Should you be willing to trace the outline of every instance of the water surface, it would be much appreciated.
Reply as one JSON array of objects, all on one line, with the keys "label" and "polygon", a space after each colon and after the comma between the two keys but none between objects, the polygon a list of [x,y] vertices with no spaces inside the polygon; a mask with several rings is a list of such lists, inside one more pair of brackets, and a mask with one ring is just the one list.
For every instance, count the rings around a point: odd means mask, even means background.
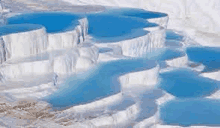
[{"label": "water surface", "polygon": [[185,56],[185,53],[182,51],[176,49],[168,48],[159,48],[157,49],[147,53],[145,56],[150,59],[160,61],[162,61],[174,59],[180,57]]},{"label": "water surface", "polygon": [[173,125],[189,126],[193,125],[193,126],[197,125],[208,126],[220,126],[220,120],[219,122],[220,116],[220,101],[218,100],[198,99],[194,99],[180,100],[176,99],[178,100],[173,100],[169,102],[165,103],[165,105],[162,105],[160,109],[160,118],[163,122],[164,124]]},{"label": "water surface", "polygon": [[149,27],[154,27],[158,26],[157,24],[153,23],[146,22],[145,20],[141,19],[136,19],[138,18],[120,16],[104,14],[91,14],[87,16],[89,23],[89,31],[88,33],[93,36],[96,40],[96,41],[104,43],[105,42],[113,42],[120,41],[133,38],[142,36],[147,34],[149,32],[142,29],[144,28]]},{"label": "water surface", "polygon": [[187,69],[178,69],[174,70],[162,73],[159,74],[160,78],[160,80],[159,87],[170,93],[175,96],[181,98],[185,98],[202,97],[207,96],[215,92],[218,88],[218,86],[219,82],[211,79],[199,76],[199,74],[191,70]]},{"label": "water surface", "polygon": [[99,99],[118,93],[121,91],[121,86],[119,82],[118,81],[118,76],[131,72],[147,70],[152,68],[156,66],[156,62],[151,60],[148,60],[144,58],[137,58],[139,59],[134,59],[120,60],[102,63],[90,70],[85,72],[86,73],[79,74],[69,77],[67,81],[62,86],[58,91],[51,95],[45,98],[48,102],[52,104],[55,109],[60,109],[76,105],[92,102]]},{"label": "water surface", "polygon": [[33,30],[35,30],[39,29],[43,27],[42,25],[30,24],[20,24],[18,25],[8,25],[0,26],[0,36],[11,34],[16,33],[25,32]]},{"label": "water surface", "polygon": [[59,12],[37,12],[35,13],[30,13],[22,14],[8,18],[7,21],[8,24],[25,24],[27,23],[32,24],[36,24],[43,25],[46,29],[48,33],[55,33],[67,31],[74,29],[77,24],[79,24],[77,20],[81,18],[82,18],[82,16],[75,14],[71,13]]},{"label": "water surface", "polygon": [[220,69],[220,48],[216,47],[190,47],[186,49],[186,54],[187,52],[188,57],[190,60],[198,63],[203,63],[201,64],[205,65],[205,70],[204,68],[203,72],[209,72],[216,71]]}]

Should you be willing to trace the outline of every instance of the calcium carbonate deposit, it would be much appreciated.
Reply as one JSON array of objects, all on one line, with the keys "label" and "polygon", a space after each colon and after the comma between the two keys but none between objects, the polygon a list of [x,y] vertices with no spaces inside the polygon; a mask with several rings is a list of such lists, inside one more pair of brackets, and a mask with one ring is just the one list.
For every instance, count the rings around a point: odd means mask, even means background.
[{"label": "calcium carbonate deposit", "polygon": [[8,128],[27,127],[66,128],[144,128],[215,127],[220,127],[219,114],[220,97],[219,84],[220,77],[219,64],[220,60],[219,37],[220,28],[219,19],[219,0],[202,1],[194,0],[138,0],[134,1],[130,0],[16,0],[1,0],[0,13],[0,126]]}]

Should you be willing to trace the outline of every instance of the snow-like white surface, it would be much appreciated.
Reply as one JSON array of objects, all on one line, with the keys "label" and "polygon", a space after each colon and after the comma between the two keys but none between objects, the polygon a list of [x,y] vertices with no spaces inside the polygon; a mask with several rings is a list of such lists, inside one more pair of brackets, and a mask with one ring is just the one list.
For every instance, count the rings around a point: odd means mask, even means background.
[{"label": "snow-like white surface", "polygon": [[54,72],[58,74],[71,74],[71,73],[87,69],[88,68],[97,63],[98,57],[99,56],[98,49],[97,47],[92,45],[93,44],[83,44],[81,45],[80,45],[76,48],[69,49],[62,55],[58,57],[53,57],[54,59],[53,65],[54,67]]},{"label": "snow-like white surface", "polygon": [[165,37],[165,32],[164,28],[159,28],[159,30],[157,29],[150,32],[143,36],[131,39],[124,40],[119,42],[109,43],[100,43],[96,45],[99,47],[109,47],[111,48],[112,46],[116,47],[120,47],[122,51],[122,54],[126,56],[137,57],[139,57],[155,49],[164,47]]},{"label": "snow-like white surface", "polygon": [[209,79],[213,79],[219,81],[220,81],[220,71],[218,71],[214,72],[202,73],[201,76],[211,78]]},{"label": "snow-like white surface", "polygon": [[120,77],[120,81],[122,88],[126,88],[131,86],[140,85],[147,85],[145,86],[155,85],[158,81],[158,75],[159,69],[159,65],[158,65],[153,68],[146,70],[137,72],[129,73]]},{"label": "snow-like white surface", "polygon": [[0,70],[1,74],[2,75],[7,79],[16,78],[25,76],[30,75],[42,75],[46,73],[51,73],[53,71],[53,67],[51,65],[50,61],[46,61],[48,60],[44,61],[29,62],[16,64],[2,65]]},{"label": "snow-like white surface", "polygon": [[91,119],[91,123],[97,127],[108,126],[119,126],[127,123],[137,116],[137,115],[139,112],[139,108],[138,103],[135,104],[122,111],[116,113],[110,116],[107,116],[96,118],[92,120]]},{"label": "snow-like white surface", "polygon": [[167,60],[164,62],[168,63],[166,64],[172,67],[186,67],[188,63],[188,58],[186,54],[185,55],[185,56],[172,59],[173,60]]},{"label": "snow-like white surface", "polygon": [[[65,32],[53,34],[48,34],[48,46],[47,48],[48,52],[37,55],[36,56],[31,54],[31,58],[24,58],[27,56],[21,56],[19,60],[19,58],[10,58],[10,61],[6,61],[1,68],[1,75],[7,80],[15,78],[24,78],[24,76],[29,76],[42,75],[46,73],[50,73],[55,72],[60,78],[63,75],[71,74],[78,71],[84,70],[90,67],[96,63],[99,57],[99,45],[95,46],[91,44],[87,44],[83,43],[84,40],[87,33],[88,25],[86,20],[82,20],[80,25],[75,28],[72,32]],[[118,56],[118,60],[124,58],[123,54],[124,55],[137,57],[145,54],[146,50],[148,52],[156,48],[164,47],[165,31],[163,27],[157,27],[157,29],[151,29],[147,28],[145,29],[153,32],[148,33],[142,37],[138,37],[137,39],[129,39],[132,41],[124,41],[124,43],[111,43],[109,47],[113,49],[113,54],[109,54],[115,59],[114,55]],[[102,117],[102,116],[96,118],[89,121],[93,126],[120,126],[127,125],[132,120],[138,117],[139,111],[140,113],[139,103],[134,103],[129,106],[125,105],[123,109],[118,111],[111,115]],[[52,93],[58,89],[54,86],[57,80],[55,75],[51,83],[49,80],[48,83],[42,83],[36,87],[25,87],[17,89],[13,89],[5,90],[4,93],[9,93],[13,96],[17,98],[42,98]],[[125,75],[126,80],[128,76],[128,83],[122,84],[125,88],[127,85],[138,84],[152,85],[156,84],[158,75],[159,67],[155,65],[155,67],[142,72],[141,74],[138,72],[130,73]],[[118,93],[118,94],[90,103],[69,108],[63,113],[81,112],[83,113],[101,108],[104,109],[110,105],[120,101],[122,93]],[[138,45],[131,46],[136,43]],[[59,53],[57,49],[61,49]],[[62,49],[67,48],[66,51]],[[124,44],[127,43],[128,47]],[[102,60],[101,58],[98,60]],[[105,59],[109,60],[108,58]]]},{"label": "snow-like white surface", "polygon": [[[45,28],[25,32],[3,35],[0,52],[1,56],[1,63],[3,63],[0,68],[1,76],[1,88],[4,95],[9,94],[8,100],[10,96],[20,99],[25,98],[30,98],[39,99],[54,93],[65,80],[66,76],[85,71],[90,68],[94,68],[96,64],[105,61],[121,60],[133,57],[139,57],[149,53],[158,48],[168,47],[173,49],[177,48],[181,48],[196,42],[190,38],[195,37],[195,41],[202,41],[201,36],[206,35],[205,40],[200,43],[204,44],[208,41],[217,42],[218,38],[215,40],[208,34],[203,32],[218,33],[213,37],[218,37],[220,25],[218,21],[219,17],[218,13],[220,1],[212,0],[207,3],[205,1],[201,2],[197,0],[180,0],[176,1],[166,0],[160,0],[156,1],[150,0],[139,0],[135,1],[115,0],[108,1],[94,0],[63,0],[78,4],[98,4],[110,6],[121,6],[141,8],[153,11],[159,11],[168,13],[170,17],[166,16],[157,18],[148,19],[146,20],[157,24],[160,26],[144,28],[143,29],[148,31],[145,35],[125,40],[107,43],[98,43],[90,40],[88,35],[89,21],[85,18],[79,20],[79,24],[72,31],[56,33],[46,33]],[[93,102],[74,106],[66,109],[58,113],[56,119],[67,121],[68,126],[58,124],[59,121],[37,122],[41,125],[55,127],[123,127],[132,126],[136,128],[149,127],[155,128],[166,127],[181,127],[179,126],[163,125],[160,121],[158,107],[171,100],[175,99],[175,97],[165,92],[158,92],[153,89],[158,82],[158,73],[167,71],[181,67],[185,67],[189,65],[188,57],[185,53],[184,56],[175,57],[171,59],[163,60],[164,67],[160,63],[149,69],[135,72],[130,72],[118,77],[122,88],[122,92],[97,100]],[[166,39],[166,27],[171,28],[176,28],[185,31],[181,34],[185,37],[179,40]],[[200,75],[216,80],[220,81],[219,71],[211,73],[203,73]],[[192,65],[191,69],[200,72],[205,68],[201,64],[194,67]],[[205,98],[219,99],[219,91]],[[125,95],[129,95],[133,98],[128,101],[124,99]],[[72,121],[77,120],[75,115],[79,114],[82,121]],[[149,95],[142,96],[142,91]],[[3,87],[8,84],[12,87]],[[200,35],[195,33],[201,31]],[[198,23],[198,19],[203,19]],[[7,44],[6,49],[3,44]],[[18,83],[16,88],[14,83]],[[167,26],[168,18],[170,21]],[[5,118],[0,120],[9,120]],[[15,121],[11,119],[12,124]],[[19,80],[21,83],[15,82]],[[192,35],[188,36],[189,32]],[[32,77],[37,79],[30,79]]]},{"label": "snow-like white surface", "polygon": [[57,33],[52,33],[48,34],[48,42],[49,44],[48,49],[51,50],[67,48],[75,47],[79,44],[83,42],[85,37],[88,33],[88,22],[87,18],[84,18],[79,20],[80,24],[81,25],[77,25],[74,30],[69,31],[65,32]]},{"label": "snow-like white surface", "polygon": [[3,35],[2,37],[4,41],[5,46],[6,58],[7,59],[13,58],[22,57],[33,55],[39,53],[40,53],[46,50],[48,45],[47,38],[47,34],[44,27],[43,27],[39,29],[26,32],[14,33],[6,35]]}]

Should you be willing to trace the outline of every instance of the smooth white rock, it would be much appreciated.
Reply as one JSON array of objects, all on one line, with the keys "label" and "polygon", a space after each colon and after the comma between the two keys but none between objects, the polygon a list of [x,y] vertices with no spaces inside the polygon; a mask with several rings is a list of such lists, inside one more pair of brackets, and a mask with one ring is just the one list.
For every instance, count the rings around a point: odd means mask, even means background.
[{"label": "smooth white rock", "polygon": [[53,50],[57,49],[70,48],[76,47],[78,44],[83,43],[84,40],[86,35],[88,34],[88,22],[87,18],[83,18],[78,21],[79,23],[79,25],[78,25],[72,30],[64,32],[48,34],[48,44],[49,42],[48,50]]},{"label": "smooth white rock", "polygon": [[151,85],[155,85],[158,81],[158,74],[160,67],[159,69],[159,65],[155,66],[154,68],[142,71],[129,73],[119,77],[120,82],[122,86],[122,88],[125,88],[136,85],[144,85],[148,86]]},{"label": "smooth white rock", "polygon": [[169,60],[165,60],[166,64],[172,67],[186,67],[188,63],[188,56],[185,54],[184,56],[176,58]]},{"label": "smooth white rock", "polygon": [[[127,56],[134,57],[138,57],[142,56],[148,52],[152,51],[155,49],[159,48],[163,48],[165,45],[165,29],[162,27],[155,27],[155,31],[154,29],[148,33],[142,36],[130,39],[126,39],[118,42],[102,43],[100,43],[94,44],[98,47],[110,47],[115,46],[112,48],[116,47],[120,47],[120,48],[122,51],[122,55]],[[148,29],[150,28],[146,28],[144,29]],[[115,51],[117,51],[116,49]]]},{"label": "smooth white rock", "polygon": [[44,52],[47,48],[48,44],[47,39],[47,35],[46,30],[43,26],[42,28],[35,30],[25,32],[15,33],[10,34],[2,36],[3,39],[5,44],[6,58],[7,59],[22,57],[28,56]]}]

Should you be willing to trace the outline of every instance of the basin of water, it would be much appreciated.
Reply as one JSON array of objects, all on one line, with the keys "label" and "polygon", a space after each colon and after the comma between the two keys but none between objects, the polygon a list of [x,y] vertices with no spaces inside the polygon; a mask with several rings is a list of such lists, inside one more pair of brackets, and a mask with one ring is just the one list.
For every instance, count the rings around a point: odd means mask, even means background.
[{"label": "basin of water", "polygon": [[9,34],[24,32],[30,31],[33,30],[39,29],[43,27],[42,25],[30,24],[20,24],[18,25],[8,25],[0,26],[0,36],[6,35]]},{"label": "basin of water", "polygon": [[179,41],[183,41],[184,38],[185,37],[171,30],[166,30],[166,40],[172,40]]},{"label": "basin of water", "polygon": [[67,31],[74,29],[75,27],[78,23],[78,19],[82,18],[82,16],[76,14],[61,12],[37,12],[33,13],[28,13],[14,16],[7,19],[7,23],[10,24],[27,24],[25,23],[32,24],[36,24],[43,25],[46,29],[48,33],[56,33],[60,32]]},{"label": "basin of water", "polygon": [[84,73],[75,75],[68,78],[68,79],[57,92],[45,98],[48,102],[52,104],[54,108],[58,109],[81,104],[87,103],[106,97],[120,92],[121,90],[121,86],[117,79],[118,77],[119,76],[130,72],[141,71],[145,70],[150,69],[156,66],[156,62],[155,61],[147,60],[144,58],[140,58],[138,59],[134,59],[120,60],[108,62],[103,63],[96,67]]},{"label": "basin of water", "polygon": [[91,14],[87,16],[89,23],[89,34],[95,37],[96,41],[103,42],[112,42],[121,41],[126,39],[130,39],[141,36],[145,35],[149,32],[142,29],[144,28],[149,27],[154,27],[158,26],[157,24],[153,23],[146,22],[145,20],[141,19],[134,18],[130,17],[120,16],[105,14]]},{"label": "basin of water", "polygon": [[195,72],[188,69],[175,69],[177,70],[167,71],[169,72],[160,73],[160,80],[161,78],[159,85],[160,88],[163,89],[169,93],[170,93],[175,96],[180,98],[184,98],[203,97],[209,95],[215,92],[218,88],[218,86],[219,82],[211,79],[199,76],[198,73]]},{"label": "basin of water", "polygon": [[216,126],[220,126],[220,121],[219,123],[220,115],[220,109],[219,111],[220,105],[220,101],[218,100],[198,99],[177,100],[179,99],[175,100],[173,100],[161,106],[160,111],[160,119],[162,120],[164,124],[173,125],[189,126],[194,125]]},{"label": "basin of water", "polygon": [[190,60],[198,63],[203,63],[201,64],[205,65],[205,70],[204,68],[203,72],[210,72],[215,71],[220,69],[220,48],[216,47],[190,47],[186,49],[186,54],[187,52],[188,57]]},{"label": "basin of water", "polygon": [[184,56],[185,54],[184,52],[176,49],[166,48],[159,48],[161,49],[157,49],[146,54],[145,56],[150,59],[160,61],[170,60],[176,58]]}]

